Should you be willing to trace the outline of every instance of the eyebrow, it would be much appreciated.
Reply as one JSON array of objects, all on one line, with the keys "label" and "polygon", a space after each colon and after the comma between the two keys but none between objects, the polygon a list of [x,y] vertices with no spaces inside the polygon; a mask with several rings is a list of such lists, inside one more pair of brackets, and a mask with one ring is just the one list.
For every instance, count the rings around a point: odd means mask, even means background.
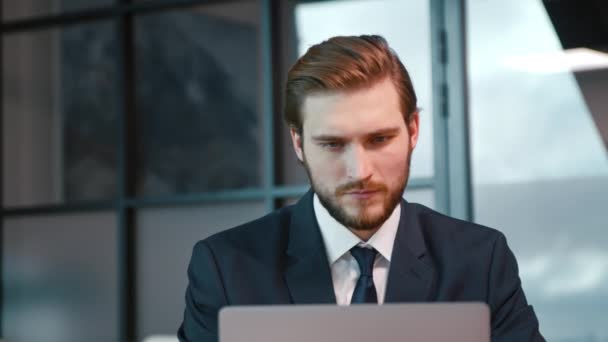
[{"label": "eyebrow", "polygon": [[[385,128],[374,131],[366,134],[366,136],[370,136],[389,135],[397,134],[401,129],[402,128],[396,127],[388,127],[390,128]],[[320,134],[322,135],[313,136],[312,139],[316,141],[325,141],[344,140],[344,137],[335,135],[327,134]]]},{"label": "eyebrow", "polygon": [[397,133],[402,129],[399,127],[388,127],[390,128],[385,128],[374,131],[368,134],[368,136],[388,135],[398,134]]}]

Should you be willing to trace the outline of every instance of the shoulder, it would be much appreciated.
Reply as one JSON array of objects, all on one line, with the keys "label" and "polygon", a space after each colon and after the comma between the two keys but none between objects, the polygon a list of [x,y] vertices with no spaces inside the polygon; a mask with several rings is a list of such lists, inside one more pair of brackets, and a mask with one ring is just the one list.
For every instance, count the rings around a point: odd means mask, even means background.
[{"label": "shoulder", "polygon": [[406,203],[406,215],[412,215],[420,228],[427,247],[436,253],[442,255],[455,253],[459,255],[474,254],[491,254],[496,244],[506,244],[504,234],[497,229],[455,218],[445,215],[420,204],[412,203]]},{"label": "shoulder", "polygon": [[232,253],[253,253],[258,254],[263,251],[268,252],[275,249],[283,247],[286,243],[293,210],[293,206],[288,206],[283,208],[276,210],[262,217],[225,230],[210,236],[200,241],[195,245],[195,249],[205,248],[210,250],[213,254],[220,253],[224,255]]}]

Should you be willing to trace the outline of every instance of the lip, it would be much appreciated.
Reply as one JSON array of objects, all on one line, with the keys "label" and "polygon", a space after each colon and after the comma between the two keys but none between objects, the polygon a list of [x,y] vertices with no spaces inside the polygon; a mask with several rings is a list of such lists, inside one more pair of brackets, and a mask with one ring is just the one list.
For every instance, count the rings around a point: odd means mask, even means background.
[{"label": "lip", "polygon": [[378,191],[374,190],[363,190],[359,191],[354,191],[346,192],[345,194],[349,196],[353,197],[357,199],[366,199],[371,197],[378,193]]}]

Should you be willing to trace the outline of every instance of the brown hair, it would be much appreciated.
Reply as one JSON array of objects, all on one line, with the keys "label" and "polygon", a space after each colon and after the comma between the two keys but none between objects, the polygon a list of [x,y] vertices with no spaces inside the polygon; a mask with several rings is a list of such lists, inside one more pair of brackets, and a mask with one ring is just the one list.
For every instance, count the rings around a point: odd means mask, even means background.
[{"label": "brown hair", "polygon": [[409,75],[405,67],[383,37],[376,35],[363,35],[361,36],[337,36],[315,45],[311,46],[303,56],[299,58],[289,71],[287,78],[285,104],[285,120],[289,126],[302,133],[302,115],[301,110],[304,100],[308,95],[325,91],[342,91],[354,90],[369,86],[388,77],[393,81],[400,98],[400,108],[407,123],[417,108],[417,98]]}]

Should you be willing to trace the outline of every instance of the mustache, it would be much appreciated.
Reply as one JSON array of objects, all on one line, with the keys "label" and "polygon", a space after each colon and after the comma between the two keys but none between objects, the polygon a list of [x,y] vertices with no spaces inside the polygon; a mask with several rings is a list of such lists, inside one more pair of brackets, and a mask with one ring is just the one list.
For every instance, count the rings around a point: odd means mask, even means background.
[{"label": "mustache", "polygon": [[388,189],[384,184],[368,181],[361,180],[363,181],[358,181],[352,182],[339,186],[336,190],[336,195],[343,195],[346,193],[354,191],[385,191]]}]

